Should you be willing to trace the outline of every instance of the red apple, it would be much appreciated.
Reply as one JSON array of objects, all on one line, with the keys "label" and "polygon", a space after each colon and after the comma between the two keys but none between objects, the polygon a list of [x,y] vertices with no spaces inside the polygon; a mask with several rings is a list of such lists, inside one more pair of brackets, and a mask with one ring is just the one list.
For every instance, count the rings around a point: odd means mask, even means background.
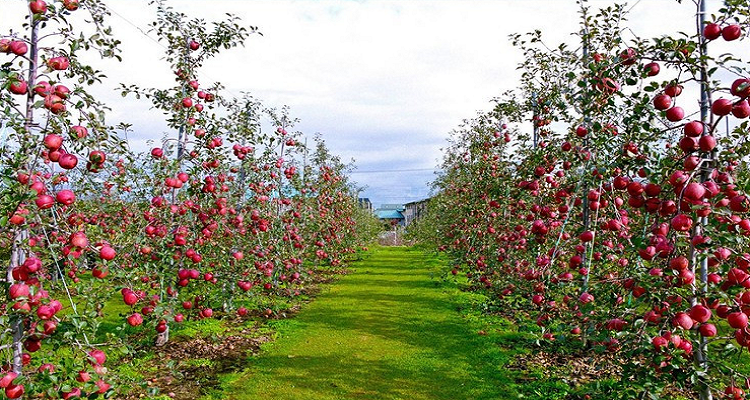
[{"label": "red apple", "polygon": [[721,98],[716,100],[712,103],[711,110],[713,114],[720,116],[724,116],[730,114],[733,106],[732,101],[728,99]]},{"label": "red apple", "polygon": [[75,199],[75,195],[73,191],[68,189],[63,189],[58,192],[55,197],[56,201],[64,205],[70,205],[74,203]]},{"label": "red apple", "polygon": [[710,40],[714,40],[721,36],[722,31],[720,26],[718,24],[712,23],[707,23],[703,30],[703,35],[706,39]]},{"label": "red apple", "polygon": [[697,304],[691,308],[689,314],[691,318],[699,323],[703,323],[707,322],[710,318],[712,314],[710,309],[700,304]]},{"label": "red apple", "polygon": [[115,258],[116,254],[115,250],[110,246],[109,245],[105,245],[101,247],[99,254],[102,259],[108,261],[110,261]]},{"label": "red apple", "polygon": [[79,7],[79,0],[63,0],[63,4],[66,9],[70,11],[74,11],[78,9]]},{"label": "red apple", "polygon": [[736,118],[740,119],[744,119],[750,116],[750,104],[745,98],[733,106],[732,113]]},{"label": "red apple", "polygon": [[686,136],[693,137],[697,137],[702,134],[704,129],[702,121],[691,121],[686,124],[683,129]]},{"label": "red apple", "polygon": [[724,27],[721,31],[721,36],[727,41],[732,41],[738,39],[742,33],[741,26],[734,24]]},{"label": "red apple", "polygon": [[84,138],[88,136],[88,132],[87,128],[79,125],[75,125],[70,127],[69,133],[71,137],[75,139],[79,139]]},{"label": "red apple", "polygon": [[47,12],[47,5],[45,1],[41,0],[34,0],[36,1],[31,1],[29,4],[29,8],[33,14],[43,14]]},{"label": "red apple", "polygon": [[684,117],[684,111],[681,107],[677,106],[671,108],[666,111],[666,116],[669,121],[673,122],[677,122],[681,121]]},{"label": "red apple", "polygon": [[730,326],[736,329],[743,329],[747,327],[748,323],[748,319],[747,315],[741,312],[734,312],[727,315],[727,320]]},{"label": "red apple", "polygon": [[649,77],[655,76],[659,74],[660,70],[660,67],[658,63],[654,62],[649,62],[651,63],[647,63],[644,67],[644,70]]},{"label": "red apple", "polygon": [[191,40],[189,44],[189,48],[194,51],[199,49],[200,47],[200,43],[196,42],[195,40]]},{"label": "red apple", "polygon": [[7,388],[7,387],[12,385],[13,380],[15,380],[18,376],[18,374],[12,371],[5,373],[1,379],[0,377],[0,388]]},{"label": "red apple", "polygon": [[50,134],[44,137],[43,143],[45,147],[51,150],[55,150],[60,148],[62,145],[63,140],[62,136],[61,136],[54,134]]},{"label": "red apple", "polygon": [[23,95],[28,93],[28,86],[25,80],[16,80],[11,83],[9,87],[9,91],[13,94],[19,95]]},{"label": "red apple", "polygon": [[135,313],[128,316],[127,321],[128,324],[134,327],[141,325],[143,322],[143,316],[139,313]]},{"label": "red apple", "polygon": [[13,53],[18,56],[22,56],[26,54],[28,51],[28,47],[26,43],[23,41],[15,40],[11,42],[9,46],[9,50]]},{"label": "red apple", "polygon": [[688,231],[692,228],[693,222],[692,218],[685,214],[679,214],[672,218],[670,225],[672,229],[676,231],[684,232]]},{"label": "red apple", "polygon": [[621,61],[623,65],[633,65],[636,61],[636,53],[634,49],[630,48],[629,48],[621,52],[619,56]]},{"label": "red apple", "polygon": [[44,194],[42,195],[38,195],[36,199],[35,198],[35,203],[39,209],[49,209],[53,207],[55,202],[55,200],[52,196]]},{"label": "red apple", "polygon": [[78,160],[76,156],[72,154],[68,153],[65,153],[60,156],[59,162],[58,162],[61,168],[69,170],[75,168],[78,162]]},{"label": "red apple", "polygon": [[677,83],[676,82],[672,82],[665,87],[664,92],[667,95],[673,97],[671,98],[677,97],[682,93],[683,87]]},{"label": "red apple", "polygon": [[9,400],[10,399],[18,399],[22,397],[24,393],[24,386],[22,385],[10,385],[5,388],[5,393]]},{"label": "red apple", "polygon": [[716,139],[713,135],[705,135],[700,137],[699,142],[699,146],[701,151],[706,152],[710,152],[715,148],[717,144]]},{"label": "red apple", "polygon": [[672,105],[672,97],[669,96],[665,94],[661,94],[656,96],[653,100],[654,107],[658,110],[665,110],[669,109]]}]

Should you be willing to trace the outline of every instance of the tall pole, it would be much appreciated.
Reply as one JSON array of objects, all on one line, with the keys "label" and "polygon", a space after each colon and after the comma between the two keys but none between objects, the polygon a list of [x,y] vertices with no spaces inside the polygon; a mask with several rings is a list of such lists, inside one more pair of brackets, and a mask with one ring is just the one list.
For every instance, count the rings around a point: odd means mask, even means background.
[{"label": "tall pole", "polygon": [[[699,299],[704,297],[708,289],[708,259],[704,257],[699,264],[697,258],[697,249],[691,245],[690,253],[691,257],[691,265],[695,276],[699,277],[698,281],[693,286],[693,296],[690,304],[695,305],[699,303]],[[709,110],[710,95],[708,83],[708,76],[705,61],[700,61],[700,82],[701,88],[700,109],[701,121],[704,125],[713,126],[712,121],[707,121],[710,117]],[[706,338],[696,332],[697,346],[694,357],[694,363],[697,369],[705,373],[708,369],[708,362],[707,358],[708,344]],[[707,53],[707,47],[705,38],[700,37],[705,24],[706,0],[698,0],[697,33],[700,38],[700,59],[704,60]],[[708,154],[705,161],[701,165],[700,179],[702,183],[709,179],[715,153],[715,150]],[[700,379],[697,383],[700,400],[713,400],[711,389],[706,381]],[[700,218],[693,231],[693,236],[701,235],[708,222],[708,216]],[[714,133],[704,129],[703,135],[710,135]]]}]

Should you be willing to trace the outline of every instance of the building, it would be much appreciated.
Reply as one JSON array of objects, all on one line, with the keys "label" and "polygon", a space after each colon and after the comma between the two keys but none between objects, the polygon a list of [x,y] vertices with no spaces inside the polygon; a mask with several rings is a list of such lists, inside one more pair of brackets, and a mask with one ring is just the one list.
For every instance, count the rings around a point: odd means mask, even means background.
[{"label": "building", "polygon": [[404,226],[408,226],[415,221],[419,219],[426,213],[428,204],[430,200],[429,198],[421,200],[408,203],[405,204],[403,214],[405,219],[404,222]]},{"label": "building", "polygon": [[384,223],[388,223],[392,226],[404,226],[405,216],[404,218],[403,212],[405,209],[404,205],[398,204],[384,204],[377,208],[374,212],[377,218]]},{"label": "building", "polygon": [[369,212],[373,212],[373,208],[372,203],[369,198],[358,198],[358,203],[360,208],[365,210]]}]

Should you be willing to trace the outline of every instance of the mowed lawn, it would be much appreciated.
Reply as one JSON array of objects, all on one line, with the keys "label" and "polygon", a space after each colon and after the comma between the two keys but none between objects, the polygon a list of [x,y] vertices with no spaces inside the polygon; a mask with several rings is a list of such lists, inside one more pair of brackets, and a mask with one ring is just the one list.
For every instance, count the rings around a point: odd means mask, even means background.
[{"label": "mowed lawn", "polygon": [[206,399],[298,399],[303,400],[330,399],[495,399],[518,398],[513,392],[513,384],[502,364],[509,356],[471,326],[457,310],[455,286],[432,276],[439,262],[417,250],[403,247],[388,247],[371,250],[367,259],[354,264],[351,273],[343,277],[293,318],[276,324],[279,334],[277,340],[264,348],[260,355],[249,359],[248,366],[244,371],[223,377],[222,390],[211,393]]}]

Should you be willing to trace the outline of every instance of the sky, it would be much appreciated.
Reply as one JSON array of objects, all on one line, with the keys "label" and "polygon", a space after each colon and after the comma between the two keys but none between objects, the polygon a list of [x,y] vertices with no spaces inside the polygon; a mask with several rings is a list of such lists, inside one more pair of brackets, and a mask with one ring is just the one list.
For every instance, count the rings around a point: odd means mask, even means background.
[{"label": "sky", "polygon": [[[262,35],[249,36],[244,47],[230,50],[207,62],[199,76],[203,87],[220,80],[231,97],[247,91],[270,107],[290,106],[292,116],[301,119],[295,128],[310,136],[320,133],[333,153],[357,165],[350,178],[363,188],[360,196],[370,198],[376,208],[382,203],[404,203],[429,197],[431,183],[450,132],[479,111],[491,109],[491,99],[517,86],[519,74],[515,67],[522,61],[520,52],[511,46],[508,35],[541,29],[551,45],[572,40],[570,33],[576,31],[578,6],[574,0],[404,0],[398,1],[376,0],[172,0],[168,4],[191,17],[199,17],[210,21],[223,19],[226,12],[238,15],[245,24],[258,27]],[[146,0],[107,0],[112,16],[109,21],[122,43],[123,62],[99,62],[110,78],[96,90],[100,98],[113,108],[108,123],[132,122],[131,145],[135,150],[149,149],[148,140],[159,140],[166,130],[161,113],[150,111],[148,101],[123,100],[113,88],[121,83],[152,87],[171,86],[174,77],[162,58],[163,50],[153,34],[147,35],[147,24],[156,17]],[[628,24],[633,33],[645,38],[678,31],[693,32],[695,7],[691,0],[634,0]],[[0,15],[0,32],[6,32],[10,17],[24,12],[26,0],[3,0]],[[608,6],[612,1],[590,0],[591,7]],[[718,7],[719,0],[711,0],[708,7]]]}]

